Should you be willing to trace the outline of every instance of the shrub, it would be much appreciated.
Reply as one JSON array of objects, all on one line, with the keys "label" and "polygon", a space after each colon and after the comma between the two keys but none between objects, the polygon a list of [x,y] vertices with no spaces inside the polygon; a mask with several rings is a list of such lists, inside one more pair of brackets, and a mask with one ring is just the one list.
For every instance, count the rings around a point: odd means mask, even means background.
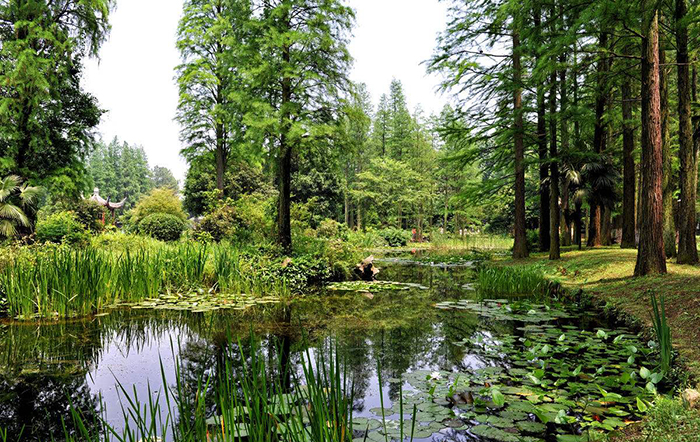
[{"label": "shrub", "polygon": [[213,240],[218,242],[233,235],[239,222],[235,209],[229,205],[225,204],[215,209],[204,217],[196,229],[198,234],[207,233]]},{"label": "shrub", "polygon": [[181,201],[172,189],[162,188],[155,189],[148,195],[141,199],[131,212],[130,219],[132,225],[140,227],[140,222],[152,214],[168,214],[178,218],[182,221],[186,220],[187,216],[183,210]]},{"label": "shrub", "polygon": [[536,230],[528,230],[526,235],[528,251],[532,253],[539,251],[539,232]]},{"label": "shrub", "polygon": [[107,218],[107,210],[99,204],[93,201],[83,199],[78,201],[78,203],[74,205],[73,211],[77,221],[90,231],[98,233],[104,230],[103,217]]},{"label": "shrub", "polygon": [[393,247],[399,247],[406,246],[411,238],[411,234],[408,232],[401,229],[391,228],[387,228],[377,232],[383,239],[388,246]]},{"label": "shrub", "polygon": [[179,239],[186,227],[185,222],[180,218],[174,215],[166,213],[155,213],[144,218],[139,224],[139,231],[140,233],[149,235],[154,238],[164,241],[174,241]]},{"label": "shrub", "polygon": [[347,239],[348,233],[347,227],[343,224],[336,221],[332,219],[326,219],[321,221],[317,230],[317,234],[322,237],[332,239],[334,238]]},{"label": "shrub", "polygon": [[39,242],[50,242],[59,243],[63,242],[72,243],[78,243],[86,240],[87,235],[83,226],[77,219],[73,212],[62,211],[49,215],[45,218],[38,221],[36,228],[36,235]]}]

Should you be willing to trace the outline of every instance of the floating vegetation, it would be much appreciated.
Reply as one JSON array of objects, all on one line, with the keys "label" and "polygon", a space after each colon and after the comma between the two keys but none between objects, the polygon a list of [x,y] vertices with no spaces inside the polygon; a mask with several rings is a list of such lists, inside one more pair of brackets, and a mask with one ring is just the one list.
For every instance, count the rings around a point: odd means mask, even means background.
[{"label": "floating vegetation", "polygon": [[417,265],[434,267],[439,268],[470,268],[474,267],[475,263],[473,259],[460,256],[451,257],[447,256],[438,259],[421,257],[413,259],[394,257],[375,259],[375,262],[392,265]]},{"label": "floating vegetation", "polygon": [[551,321],[557,319],[571,318],[573,316],[562,309],[553,308],[545,305],[536,305],[525,302],[516,302],[512,303],[505,299],[486,299],[482,301],[468,300],[450,301],[436,303],[434,307],[445,310],[465,310],[473,312],[481,316],[495,319],[496,320],[506,320],[526,322],[536,322]]},{"label": "floating vegetation", "polygon": [[412,288],[423,290],[428,290],[428,287],[419,284],[411,283],[404,283],[389,281],[373,281],[369,282],[365,281],[348,281],[344,282],[331,283],[326,287],[330,290],[341,291],[370,292],[375,291],[398,291],[409,290]]},{"label": "floating vegetation", "polygon": [[245,310],[251,307],[269,304],[275,304],[280,302],[280,298],[273,296],[258,297],[250,295],[240,294],[228,294],[212,292],[206,293],[199,291],[185,294],[171,294],[165,295],[155,298],[148,298],[141,302],[131,303],[123,303],[113,306],[118,307],[127,306],[133,309],[145,309],[187,311],[195,313],[202,313],[224,309],[239,310]]}]

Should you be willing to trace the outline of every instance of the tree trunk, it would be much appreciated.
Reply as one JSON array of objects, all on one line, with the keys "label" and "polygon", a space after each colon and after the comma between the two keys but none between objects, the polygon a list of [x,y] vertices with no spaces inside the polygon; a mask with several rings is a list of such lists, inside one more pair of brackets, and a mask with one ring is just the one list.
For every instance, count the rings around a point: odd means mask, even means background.
[{"label": "tree trunk", "polygon": [[549,260],[560,260],[560,235],[559,237],[560,221],[559,192],[559,174],[558,163],[557,140],[557,122],[556,118],[557,104],[556,100],[557,82],[557,75],[555,71],[550,78],[551,84],[549,100],[550,159],[550,224],[550,239]]},{"label": "tree trunk", "polygon": [[665,253],[667,257],[676,257],[676,231],[673,210],[673,202],[672,157],[670,141],[670,123],[668,93],[668,77],[665,66],[666,60],[666,53],[663,47],[659,44],[659,72],[662,148],[662,159],[663,163],[662,182],[663,214],[663,232]]},{"label": "tree trunk", "polygon": [[[559,72],[560,80],[560,115],[561,149],[564,154],[568,153],[569,147],[568,100],[567,81],[567,76],[566,67],[567,57],[564,53],[560,58],[560,62],[562,67]],[[562,189],[562,200],[561,211],[563,216],[562,246],[570,246],[572,241],[571,236],[571,224],[569,180],[566,175],[563,180]],[[563,16],[563,3],[560,2],[560,12]]]},{"label": "tree trunk", "polygon": [[636,185],[634,151],[634,128],[632,104],[632,94],[630,80],[626,76],[622,86],[622,105],[623,127],[623,217],[621,248],[636,248],[636,226],[635,209]]},{"label": "tree trunk", "polygon": [[[550,238],[551,234],[550,229],[550,200],[548,180],[549,176],[549,167],[547,163],[548,154],[546,117],[545,88],[543,83],[538,81],[537,90],[537,132],[536,136],[538,148],[539,164],[539,248],[541,252],[550,251]],[[538,1],[535,8],[533,21],[539,36],[541,32],[541,13]],[[538,47],[536,56],[539,61],[540,55],[540,50]]]},{"label": "tree trunk", "polygon": [[513,56],[514,88],[514,146],[515,180],[515,215],[514,240],[513,257],[516,259],[521,259],[529,256],[526,234],[525,199],[525,186],[524,141],[523,137],[524,127],[522,103],[522,70],[520,56],[520,37],[517,29],[513,29]]},{"label": "tree trunk", "polygon": [[[597,85],[595,109],[594,141],[594,147],[595,153],[600,155],[605,149],[606,138],[606,124],[604,120],[604,116],[607,98],[607,79],[604,78],[607,74],[608,69],[607,64],[607,58],[601,58],[597,64]],[[588,246],[592,247],[601,246],[602,244],[601,225],[602,209],[599,202],[594,197],[591,203],[591,213],[589,227]],[[608,32],[602,32],[599,38],[599,46],[606,49],[608,45]]]},{"label": "tree trunk", "polygon": [[[278,229],[278,242],[285,253],[290,253],[292,248],[291,227],[291,217],[290,213],[291,205],[291,174],[292,148],[288,139],[291,128],[291,122],[289,112],[289,106],[291,101],[292,87],[292,79],[284,76],[282,80],[281,123],[280,150],[279,159],[279,188]],[[285,46],[283,50],[283,60],[285,64],[289,64],[291,59],[289,46]]]},{"label": "tree trunk", "polygon": [[[644,14],[642,30],[642,155],[641,161],[642,171],[642,206],[640,224],[640,241],[635,270],[635,276],[666,273],[666,258],[664,249],[663,230],[662,169],[663,171],[659,72],[658,12],[654,10]],[[650,5],[648,0],[643,2],[643,10]]]},{"label": "tree trunk", "polygon": [[678,82],[679,147],[680,169],[679,237],[677,260],[678,264],[695,264],[699,262],[696,239],[696,195],[697,191],[696,182],[698,170],[693,139],[693,132],[691,111],[692,89],[690,81],[690,61],[688,51],[688,27],[684,20],[687,14],[687,0],[676,0],[675,20],[677,25],[676,34],[676,55]]},{"label": "tree trunk", "polygon": [[574,236],[575,243],[578,247],[580,251],[582,247],[582,239],[581,235],[582,235],[583,224],[582,217],[583,219],[582,208],[582,203],[580,200],[575,203],[574,226],[575,231]]}]

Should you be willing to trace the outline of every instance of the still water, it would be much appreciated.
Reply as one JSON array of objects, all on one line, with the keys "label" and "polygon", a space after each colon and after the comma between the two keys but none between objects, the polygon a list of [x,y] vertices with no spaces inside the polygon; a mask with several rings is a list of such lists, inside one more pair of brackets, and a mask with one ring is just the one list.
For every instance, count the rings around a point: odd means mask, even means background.
[{"label": "still water", "polygon": [[[457,301],[475,299],[477,293],[469,288],[474,273],[469,267],[410,265],[403,263],[386,263],[379,279],[421,285],[405,290],[390,290],[371,293],[329,292],[308,295],[288,305],[259,306],[244,312],[193,313],[140,310],[112,311],[108,316],[68,322],[37,324],[0,324],[0,428],[6,428],[11,442],[21,434],[23,441],[61,440],[64,424],[71,428],[70,405],[79,408],[87,417],[103,415],[117,431],[125,425],[121,405],[125,400],[122,388],[141,398],[162,394],[164,389],[175,384],[176,363],[185,382],[195,383],[201,372],[215,376],[222,360],[246,352],[252,334],[262,355],[272,362],[284,354],[295,365],[307,348],[312,356],[333,344],[351,374],[354,386],[354,414],[364,425],[381,418],[379,398],[383,396],[387,419],[395,418],[400,383],[406,402],[419,404],[419,432],[415,440],[572,440],[561,436],[585,437],[583,430],[607,419],[608,427],[617,427],[637,418],[631,404],[641,394],[638,386],[613,381],[627,371],[637,371],[640,360],[624,366],[628,359],[626,347],[607,349],[615,335],[641,347],[632,333],[600,322],[596,316],[576,309],[527,307],[528,315],[512,308],[504,300],[477,308]],[[622,395],[617,406],[588,408],[597,392],[588,385],[593,380]],[[583,363],[587,378],[578,372],[572,379],[584,385],[581,390],[563,393],[566,386],[555,381]],[[553,337],[551,348],[557,347],[556,363],[541,363],[548,337]],[[508,405],[494,406],[491,396],[493,384],[501,385]],[[547,427],[539,423],[535,412],[546,413],[552,418]],[[385,440],[382,432],[372,431],[367,440]],[[554,419],[565,408],[570,422]],[[555,367],[540,376],[537,364]],[[231,351],[231,342],[241,342],[242,348]],[[595,331],[607,325],[605,338]],[[588,403],[578,410],[583,395]],[[533,372],[539,379],[527,380]],[[358,429],[355,437],[365,437]],[[534,390],[540,399],[531,398]]]}]

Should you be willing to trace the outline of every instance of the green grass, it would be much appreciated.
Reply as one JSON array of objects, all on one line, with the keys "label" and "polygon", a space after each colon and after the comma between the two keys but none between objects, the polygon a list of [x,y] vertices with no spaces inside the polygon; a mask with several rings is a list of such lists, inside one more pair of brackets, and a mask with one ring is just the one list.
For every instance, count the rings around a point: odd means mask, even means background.
[{"label": "green grass", "polygon": [[700,415],[697,410],[691,410],[679,399],[674,399],[660,396],[656,400],[642,423],[632,427],[623,434],[615,438],[616,441],[645,442],[700,442]]},{"label": "green grass", "polygon": [[21,319],[40,317],[70,317],[90,315],[119,302],[136,302],[156,297],[166,292],[186,292],[200,289],[221,291],[227,294],[267,295],[285,293],[284,285],[274,278],[269,270],[275,266],[274,260],[259,255],[253,260],[243,257],[236,247],[227,244],[207,245],[184,242],[173,245],[161,243],[143,245],[135,249],[115,250],[90,246],[80,249],[63,246],[41,246],[16,249],[4,256],[0,269],[0,299],[5,298],[7,315]]},{"label": "green grass", "polygon": [[548,283],[542,271],[538,269],[529,267],[503,267],[487,265],[479,269],[476,279],[477,289],[481,296],[489,298],[497,298],[526,295],[528,296],[541,297],[547,293]]}]

